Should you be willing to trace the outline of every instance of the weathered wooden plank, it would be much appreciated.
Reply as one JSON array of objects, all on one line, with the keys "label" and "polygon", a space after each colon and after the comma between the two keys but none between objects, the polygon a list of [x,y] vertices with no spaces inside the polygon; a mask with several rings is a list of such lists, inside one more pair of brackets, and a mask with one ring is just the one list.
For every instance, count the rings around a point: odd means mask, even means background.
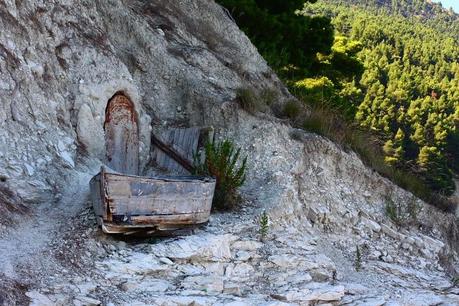
[{"label": "weathered wooden plank", "polygon": [[156,215],[179,214],[186,214],[196,212],[205,212],[210,213],[210,208],[204,206],[200,200],[191,200],[184,204],[181,204],[175,200],[165,201],[159,201],[155,203],[151,201],[143,199],[131,199],[124,201],[115,200],[109,203],[111,213],[114,215],[138,216],[136,215]]},{"label": "weathered wooden plank", "polygon": [[169,201],[173,200],[178,201],[183,201],[184,199],[189,200],[198,200],[203,201],[211,196],[211,192],[204,192],[200,194],[194,194],[182,196],[181,195],[177,197],[172,194],[170,195],[164,193],[160,195],[150,195],[142,196],[144,195],[137,196],[133,195],[129,196],[121,195],[110,195],[109,200],[112,201],[126,201],[130,200],[149,201]]},{"label": "weathered wooden plank", "polygon": [[115,196],[128,197],[138,196],[154,198],[168,197],[169,195],[180,194],[181,197],[199,197],[208,196],[212,192],[211,188],[205,188],[204,184],[190,183],[181,183],[171,182],[155,181],[150,183],[140,182],[111,182],[107,183],[106,187],[111,198]]},{"label": "weathered wooden plank", "polygon": [[101,175],[99,174],[98,174],[91,179],[90,184],[91,200],[92,199],[94,210],[96,215],[99,216],[103,216],[103,201],[101,191],[101,186],[100,179]]},{"label": "weathered wooden plank", "polygon": [[[166,144],[161,140],[153,135],[152,137],[152,141],[154,145],[166,154],[170,159],[174,161],[187,170],[187,171],[192,172],[193,167],[192,166],[191,162],[182,156],[182,153],[179,152],[171,146]],[[171,166],[168,159],[166,159],[167,163],[162,166],[167,167],[171,168]]]},{"label": "weathered wooden plank", "polygon": [[123,215],[127,214],[132,215],[146,214],[147,215],[154,214],[185,213],[196,211],[210,211],[211,207],[211,200],[201,197],[189,198],[185,200],[182,198],[178,199],[173,196],[159,198],[137,197],[110,197],[109,205],[110,207],[110,212],[115,215]]},{"label": "weathered wooden plank", "polygon": [[[196,151],[198,147],[199,139],[202,133],[202,128],[196,127],[190,128],[176,128],[165,131],[160,135],[155,137],[171,148],[191,164],[193,160],[193,155]],[[191,169],[188,169],[175,159],[171,157],[155,144],[154,137],[153,135],[153,141],[154,146],[151,157],[159,167],[163,168],[175,174],[189,174]]]},{"label": "weathered wooden plank", "polygon": [[113,231],[131,231],[127,228],[123,230],[123,226],[136,224],[141,227],[157,230],[162,227],[177,225],[177,229],[184,225],[191,225],[206,222],[209,218],[215,184],[215,179],[206,177],[185,176],[159,177],[150,178],[114,173],[106,173],[103,167],[100,173],[91,180],[91,190],[95,211],[101,221],[102,227],[106,233],[112,230],[107,228],[113,225],[120,225]]},{"label": "weathered wooden plank", "polygon": [[174,225],[185,224],[202,223],[207,222],[207,214],[204,212],[200,213],[199,211],[195,213],[184,214],[176,215],[149,216],[135,216],[131,217],[132,225],[142,225],[147,224],[158,223],[158,225],[167,225],[165,224]]},{"label": "weathered wooden plank", "polygon": [[196,182],[194,183],[210,182],[215,180],[209,177],[184,175],[182,176],[166,176],[144,177],[131,175],[127,175],[116,173],[105,173],[105,178],[111,181],[116,180],[120,181],[143,182],[161,181],[164,182],[185,182],[189,183]]},{"label": "weathered wooden plank", "polygon": [[100,173],[93,177],[90,181],[90,187],[91,197],[95,214],[105,220],[110,220],[111,217],[109,213],[106,194],[105,183],[105,176],[104,167],[102,167]]},{"label": "weathered wooden plank", "polygon": [[105,186],[106,193],[109,198],[109,210],[112,215],[131,215],[172,214],[178,214],[196,212],[210,212],[215,184],[215,180],[205,179],[201,180],[197,179],[186,178],[182,180],[176,178],[165,180],[154,178],[146,178],[129,176],[125,176],[114,174],[105,174],[106,181]]},{"label": "weathered wooden plank", "polygon": [[106,185],[106,174],[105,167],[101,166],[100,177],[100,186],[101,200],[103,205],[102,207],[103,211],[103,215],[102,215],[104,220],[112,221],[112,215],[110,212],[109,207],[107,190]]},{"label": "weathered wooden plank", "polygon": [[202,224],[208,221],[208,214],[204,213],[195,213],[191,214],[175,215],[153,216],[146,216],[132,217],[129,224],[119,224],[111,222],[103,222],[102,227],[104,232],[114,234],[128,234],[141,232],[154,233],[164,231],[168,231],[192,227]]},{"label": "weathered wooden plank", "polygon": [[127,196],[131,194],[129,183],[124,181],[108,180],[107,179],[106,185],[107,193],[111,196],[115,194],[125,195]]}]

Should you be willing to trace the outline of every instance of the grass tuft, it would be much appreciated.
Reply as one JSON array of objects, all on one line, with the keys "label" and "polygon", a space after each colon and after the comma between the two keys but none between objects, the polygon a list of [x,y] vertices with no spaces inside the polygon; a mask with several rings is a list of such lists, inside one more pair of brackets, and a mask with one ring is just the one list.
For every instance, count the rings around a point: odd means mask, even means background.
[{"label": "grass tuft", "polygon": [[299,117],[302,112],[304,108],[304,104],[303,106],[298,100],[289,100],[285,105],[283,111],[284,116],[290,119],[295,120]]},{"label": "grass tuft", "polygon": [[254,114],[260,111],[265,107],[260,99],[260,98],[255,92],[253,89],[247,88],[241,88],[237,90],[237,100],[242,109],[246,111],[251,114]]}]

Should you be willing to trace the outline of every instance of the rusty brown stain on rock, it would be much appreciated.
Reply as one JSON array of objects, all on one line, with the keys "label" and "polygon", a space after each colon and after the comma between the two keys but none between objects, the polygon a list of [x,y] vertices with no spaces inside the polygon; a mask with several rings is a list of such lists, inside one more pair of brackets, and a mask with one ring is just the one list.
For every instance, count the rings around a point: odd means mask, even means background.
[{"label": "rusty brown stain on rock", "polygon": [[105,134],[106,158],[106,162],[109,167],[114,170],[122,173],[133,174],[138,174],[139,152],[138,120],[134,105],[123,93],[116,93],[109,101],[106,109],[104,126]]}]

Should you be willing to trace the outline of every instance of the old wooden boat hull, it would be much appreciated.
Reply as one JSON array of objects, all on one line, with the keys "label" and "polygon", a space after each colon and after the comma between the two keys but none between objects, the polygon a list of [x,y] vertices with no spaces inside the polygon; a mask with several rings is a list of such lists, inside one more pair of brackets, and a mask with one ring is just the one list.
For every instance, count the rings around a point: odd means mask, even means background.
[{"label": "old wooden boat hull", "polygon": [[106,172],[103,166],[100,173],[93,177],[90,182],[91,192],[94,209],[100,225],[105,233],[118,233],[153,232],[170,231],[198,225],[208,221],[210,214],[215,185],[215,179],[207,177],[184,176],[156,177],[151,178]]}]

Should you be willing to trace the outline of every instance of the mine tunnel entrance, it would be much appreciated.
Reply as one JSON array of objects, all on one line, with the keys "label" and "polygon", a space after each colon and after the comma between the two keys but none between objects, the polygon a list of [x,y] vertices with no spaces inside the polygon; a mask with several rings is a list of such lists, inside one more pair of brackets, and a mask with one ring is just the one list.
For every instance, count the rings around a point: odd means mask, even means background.
[{"label": "mine tunnel entrance", "polygon": [[110,99],[106,108],[104,125],[106,154],[106,165],[119,173],[138,175],[139,153],[138,121],[134,105],[128,97],[121,93],[117,93]]}]

